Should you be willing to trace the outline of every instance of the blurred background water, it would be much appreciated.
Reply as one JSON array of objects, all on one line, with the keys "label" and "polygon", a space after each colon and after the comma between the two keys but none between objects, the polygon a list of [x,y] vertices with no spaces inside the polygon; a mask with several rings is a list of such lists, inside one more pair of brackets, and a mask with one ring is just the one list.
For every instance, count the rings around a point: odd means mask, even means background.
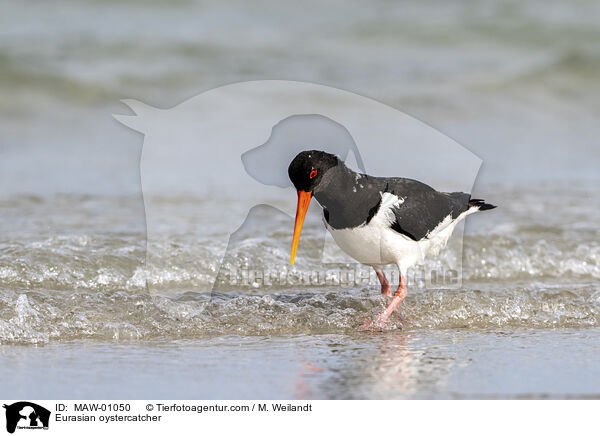
[{"label": "blurred background water", "polygon": [[[51,385],[46,397],[117,397],[184,396],[233,398],[254,396],[359,398],[596,396],[600,394],[597,345],[600,316],[600,245],[599,240],[600,116],[600,4],[595,1],[509,1],[397,2],[378,0],[365,5],[332,0],[308,3],[187,1],[4,1],[0,6],[0,332],[2,364],[34,373],[50,353],[61,368],[75,375],[85,363],[102,374],[103,359],[80,362],[72,357],[85,346],[112,357],[111,372],[129,374],[130,385],[120,379],[99,392],[102,377]],[[451,137],[483,159],[474,193],[502,206],[491,215],[470,218],[466,228],[463,292],[410,292],[403,312],[381,336],[356,334],[357,324],[385,304],[374,289],[308,287],[255,293],[229,291],[209,299],[205,294],[218,267],[210,240],[198,241],[176,231],[164,243],[162,265],[145,273],[145,222],[139,170],[142,136],[117,123],[110,114],[128,112],[118,100],[130,97],[166,109],[215,86],[260,78],[316,82],[371,97],[418,118]],[[295,368],[310,362],[324,369],[300,380],[309,387],[294,389],[298,380],[278,378],[286,389],[223,381],[221,391],[202,378],[191,387],[147,386],[120,358],[147,359],[149,367],[171,368],[178,377],[198,370],[195,362],[223,352],[224,343],[249,350],[238,370],[268,381],[273,369],[252,367],[268,355]],[[251,249],[287,263],[288,239],[285,223]],[[211,198],[164,199],[165,212],[192,221],[195,207]],[[0,387],[11,396],[38,397],[35,384],[3,378]],[[146,291],[147,282],[178,291],[177,298],[150,297]],[[494,370],[499,355],[522,365],[516,375]],[[177,367],[169,360],[170,346],[187,355]],[[568,371],[573,382],[557,381],[560,371]],[[438,366],[436,351],[440,346],[447,365]],[[215,379],[231,370],[212,366]],[[46,345],[43,349],[22,348],[19,344]],[[568,345],[570,359],[555,344]],[[310,255],[311,225],[305,231]],[[385,382],[372,385],[381,370]],[[224,233],[216,223],[215,239]],[[550,360],[552,370],[539,371]],[[382,370],[369,365],[380,361]]]}]

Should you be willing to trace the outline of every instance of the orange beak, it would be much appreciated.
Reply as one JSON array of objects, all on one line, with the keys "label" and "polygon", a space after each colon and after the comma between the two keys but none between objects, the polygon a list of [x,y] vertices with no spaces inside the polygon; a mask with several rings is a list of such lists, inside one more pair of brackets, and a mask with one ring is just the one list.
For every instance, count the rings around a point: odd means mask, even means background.
[{"label": "orange beak", "polygon": [[298,246],[301,232],[306,213],[312,197],[312,192],[301,191],[297,191],[298,195],[298,199],[294,230],[292,246],[291,253],[291,257],[290,264],[293,265],[295,260],[296,253]]}]

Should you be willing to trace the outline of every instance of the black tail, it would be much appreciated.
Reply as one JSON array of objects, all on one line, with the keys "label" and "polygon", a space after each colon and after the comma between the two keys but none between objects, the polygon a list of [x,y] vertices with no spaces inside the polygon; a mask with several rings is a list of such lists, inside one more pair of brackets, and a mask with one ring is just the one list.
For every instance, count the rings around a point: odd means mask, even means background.
[{"label": "black tail", "polygon": [[485,203],[485,201],[481,199],[470,199],[468,203],[470,207],[478,207],[479,210],[482,211],[493,209],[497,207],[497,206],[487,203]]}]

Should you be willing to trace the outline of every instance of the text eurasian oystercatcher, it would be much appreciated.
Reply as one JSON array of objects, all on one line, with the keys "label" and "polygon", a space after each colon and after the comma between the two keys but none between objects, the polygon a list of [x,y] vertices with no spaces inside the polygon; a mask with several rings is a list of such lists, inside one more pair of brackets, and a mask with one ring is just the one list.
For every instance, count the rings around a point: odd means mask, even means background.
[{"label": "text eurasian oystercatcher", "polygon": [[399,285],[390,304],[378,317],[377,324],[383,324],[407,295],[406,276],[408,268],[423,261],[426,256],[435,255],[445,246],[457,223],[470,214],[497,207],[462,192],[444,193],[416,180],[392,177],[376,177],[351,171],[337,156],[322,151],[313,150],[300,152],[289,165],[288,174],[298,193],[298,199],[290,262],[293,266],[305,215],[313,195],[322,207],[325,225],[340,248],[357,261],[374,268],[382,288],[382,295],[391,296],[390,285],[383,271],[383,265],[396,264],[400,272]]}]

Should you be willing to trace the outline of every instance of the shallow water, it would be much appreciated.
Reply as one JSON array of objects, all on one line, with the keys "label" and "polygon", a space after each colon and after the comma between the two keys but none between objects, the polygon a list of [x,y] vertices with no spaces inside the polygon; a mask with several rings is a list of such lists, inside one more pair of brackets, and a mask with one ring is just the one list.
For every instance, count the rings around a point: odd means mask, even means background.
[{"label": "shallow water", "polygon": [[[201,338],[222,335],[279,335],[351,333],[388,304],[380,294],[374,272],[341,256],[336,263],[323,264],[320,254],[321,224],[314,219],[303,234],[302,258],[294,268],[287,267],[292,218],[279,214],[261,234],[255,231],[238,246],[230,246],[221,265],[220,252],[228,241],[219,228],[224,220],[214,225],[214,235],[204,240],[190,229],[182,234],[179,225],[153,246],[153,254],[146,259],[145,234],[133,231],[137,224],[113,223],[110,214],[102,219],[103,209],[133,217],[138,210],[135,202],[110,197],[87,199],[76,196],[47,199],[5,201],[3,224],[18,222],[23,227],[2,237],[0,261],[0,339],[6,343],[46,343],[57,340],[98,339],[163,339]],[[477,328],[575,328],[600,326],[600,248],[596,220],[599,212],[587,207],[595,189],[579,189],[566,208],[547,217],[561,191],[555,188],[551,199],[538,198],[533,190],[523,195],[510,191],[494,193],[502,208],[470,219],[465,232],[461,282],[430,286],[409,273],[409,296],[388,325],[389,330]],[[170,200],[165,210],[185,221],[186,209],[201,208],[204,200],[192,198],[176,203]],[[450,270],[455,254],[448,250],[431,262],[434,268]],[[49,234],[33,223],[42,218],[57,222]],[[28,207],[28,217],[16,220],[16,215]],[[237,276],[225,275],[221,271],[234,268]],[[536,196],[536,203],[530,203],[529,196]],[[104,231],[121,226],[122,231]]]},{"label": "shallow water", "polygon": [[[6,1],[0,19],[0,112],[3,121],[0,142],[0,338],[0,390],[13,397],[114,398],[596,398],[600,395],[598,351],[600,320],[600,240],[598,112],[600,100],[598,2],[466,1],[439,4],[371,2],[368,9],[332,1],[283,7],[269,0],[252,5],[199,1],[161,2],[59,2],[60,6],[37,3],[35,12],[21,1]],[[159,107],[170,107],[202,91],[227,83],[268,78],[311,81],[357,92],[405,111],[449,135],[483,159],[474,194],[500,206],[495,210],[467,218],[463,251],[447,250],[427,265],[435,271],[457,271],[460,280],[431,284],[418,271],[409,278],[409,295],[383,332],[360,332],[358,328],[385,306],[373,274],[337,254],[321,255],[323,229],[316,206],[308,213],[295,269],[288,266],[293,218],[273,209],[293,206],[293,192],[258,200],[274,207],[257,214],[258,224],[236,245],[227,243],[246,215],[236,199],[178,193],[151,199],[162,236],[148,240],[139,172],[141,137],[112,120],[111,113],[123,113],[120,98],[134,97]],[[227,271],[241,272],[242,278],[233,283]],[[37,376],[42,370],[48,374],[43,384]]]},{"label": "shallow water", "polygon": [[[145,234],[138,229],[141,210],[134,198],[63,196],[51,198],[18,196],[4,199],[1,223],[15,229],[0,240],[0,355],[5,368],[0,383],[4,391],[25,398],[418,398],[597,398],[600,393],[599,354],[600,296],[600,250],[596,226],[598,211],[588,206],[596,188],[579,188],[574,197],[555,187],[550,197],[535,189],[523,194],[507,189],[493,193],[501,209],[469,220],[465,233],[462,282],[455,286],[428,288],[409,281],[409,295],[382,332],[363,332],[359,327],[386,305],[373,276],[361,286],[344,274],[325,281],[272,282],[253,280],[212,286],[221,266],[215,248],[228,242],[219,224],[215,225],[213,239],[199,243],[186,222],[191,211],[206,199],[169,199],[164,211],[175,211],[186,234],[175,231],[158,246],[147,268]],[[279,274],[287,271],[291,219],[272,220],[267,231],[244,240],[244,245],[227,252],[226,263],[250,270],[267,264]],[[306,229],[299,271],[323,273],[333,266],[322,264],[319,249],[320,223],[315,219]],[[334,265],[341,273],[357,274],[357,265],[345,261]],[[30,383],[42,369],[46,375],[45,383]],[[453,262],[452,255],[442,254],[435,265]],[[554,208],[560,201],[568,201],[569,208]]]},{"label": "shallow water", "polygon": [[[268,398],[273,399],[497,399],[600,398],[599,333],[597,329],[553,329],[547,330],[513,329],[482,330],[464,329],[427,330],[380,334],[335,334],[268,337],[220,336],[212,338],[159,341],[70,341],[50,344],[40,348],[4,345],[0,350],[0,355],[6,366],[20,370],[0,374],[0,385],[15,398],[89,398],[242,399]],[[30,376],[44,373],[43,378],[32,384]]]}]

